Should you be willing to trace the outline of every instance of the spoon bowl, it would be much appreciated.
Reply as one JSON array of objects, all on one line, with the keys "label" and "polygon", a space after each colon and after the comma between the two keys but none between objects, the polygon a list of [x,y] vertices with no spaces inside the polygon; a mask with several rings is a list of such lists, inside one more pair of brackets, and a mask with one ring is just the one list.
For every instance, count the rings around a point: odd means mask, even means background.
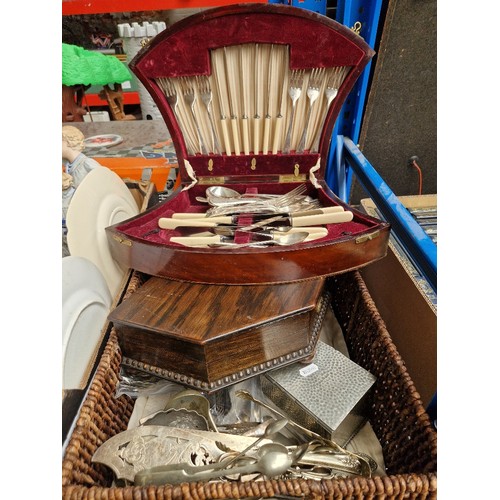
[{"label": "spoon bowl", "polygon": [[271,198],[276,198],[276,195],[262,194],[241,194],[235,190],[224,186],[212,186],[206,189],[206,198],[209,204],[215,207],[220,207],[236,205],[246,205],[250,203],[253,204],[262,202]]},{"label": "spoon bowl", "polygon": [[285,446],[277,443],[268,443],[260,447],[257,453],[257,458],[243,465],[234,467],[228,467],[230,462],[224,461],[217,464],[211,464],[196,467],[188,464],[179,464],[164,466],[159,466],[143,470],[137,473],[134,478],[134,483],[136,486],[145,485],[179,484],[183,482],[192,481],[206,481],[226,476],[241,475],[256,473],[260,473],[270,478],[282,475],[292,466],[292,458]]}]

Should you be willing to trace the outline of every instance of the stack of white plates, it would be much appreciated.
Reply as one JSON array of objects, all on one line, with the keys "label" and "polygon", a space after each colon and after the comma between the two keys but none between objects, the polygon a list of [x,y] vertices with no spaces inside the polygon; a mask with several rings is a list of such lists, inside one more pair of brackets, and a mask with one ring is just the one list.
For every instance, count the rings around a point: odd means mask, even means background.
[{"label": "stack of white plates", "polygon": [[112,302],[111,295],[106,282],[100,270],[91,262],[85,258],[74,256],[69,256],[62,259],[62,340],[63,390],[83,389],[86,384],[104,334],[103,327],[106,322]]},{"label": "stack of white plates", "polygon": [[122,179],[114,172],[104,166],[92,170],[86,175],[73,196],[67,212],[66,222],[68,231],[67,239],[70,255],[83,257],[94,263],[101,272],[113,297],[117,294],[126,271],[112,257],[109,248],[105,228],[123,221],[139,213],[139,208],[133,196]]}]

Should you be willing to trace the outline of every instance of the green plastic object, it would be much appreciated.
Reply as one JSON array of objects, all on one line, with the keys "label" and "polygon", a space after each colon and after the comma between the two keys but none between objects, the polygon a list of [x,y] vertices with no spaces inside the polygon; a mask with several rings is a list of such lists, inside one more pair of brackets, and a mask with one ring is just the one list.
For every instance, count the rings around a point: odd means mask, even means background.
[{"label": "green plastic object", "polygon": [[121,83],[131,80],[132,76],[127,66],[114,56],[108,56],[104,54],[87,50],[77,46],[62,43],[62,83],[67,86],[82,85],[104,85],[116,83]]}]

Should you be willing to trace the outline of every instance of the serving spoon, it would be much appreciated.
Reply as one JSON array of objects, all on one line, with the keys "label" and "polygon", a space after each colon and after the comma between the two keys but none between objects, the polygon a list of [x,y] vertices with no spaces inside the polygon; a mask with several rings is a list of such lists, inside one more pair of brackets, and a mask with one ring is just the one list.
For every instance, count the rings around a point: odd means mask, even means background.
[{"label": "serving spoon", "polygon": [[227,187],[223,186],[212,186],[206,189],[206,195],[209,200],[210,197],[221,198],[235,199],[240,198],[253,198],[262,199],[275,198],[280,195],[266,194],[256,194],[248,193],[242,194],[237,191]]},{"label": "serving spoon", "polygon": [[178,484],[185,482],[207,481],[229,475],[242,475],[256,473],[264,474],[269,479],[283,474],[292,466],[293,459],[285,446],[277,443],[269,443],[261,446],[258,450],[256,459],[248,457],[251,462],[240,466],[228,467],[231,459],[203,466],[193,466],[186,463],[153,467],[149,469],[145,469],[137,473],[134,478],[134,485],[149,485]]}]

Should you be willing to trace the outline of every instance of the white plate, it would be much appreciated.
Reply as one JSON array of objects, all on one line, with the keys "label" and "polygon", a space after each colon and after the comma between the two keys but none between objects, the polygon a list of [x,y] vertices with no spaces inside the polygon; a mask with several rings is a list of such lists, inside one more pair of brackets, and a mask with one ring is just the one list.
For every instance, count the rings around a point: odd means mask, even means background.
[{"label": "white plate", "polygon": [[97,267],[90,261],[81,257],[70,256],[62,258],[62,354],[63,376],[63,389],[84,389],[99,347],[102,336],[102,330],[108,316],[112,302],[111,295],[103,276]]},{"label": "white plate", "polygon": [[105,167],[97,167],[87,174],[73,196],[67,213],[66,222],[68,232],[67,239],[69,251],[72,256],[78,256],[86,258],[95,264],[101,272],[105,279],[112,297],[116,295],[126,270],[121,267],[113,258],[110,252],[105,228],[125,220],[138,214],[139,209],[135,200],[124,182],[116,173]]},{"label": "white plate", "polygon": [[123,139],[120,135],[112,134],[102,134],[100,135],[92,136],[85,139],[84,144],[85,148],[95,148],[108,147],[116,145],[122,143]]}]

